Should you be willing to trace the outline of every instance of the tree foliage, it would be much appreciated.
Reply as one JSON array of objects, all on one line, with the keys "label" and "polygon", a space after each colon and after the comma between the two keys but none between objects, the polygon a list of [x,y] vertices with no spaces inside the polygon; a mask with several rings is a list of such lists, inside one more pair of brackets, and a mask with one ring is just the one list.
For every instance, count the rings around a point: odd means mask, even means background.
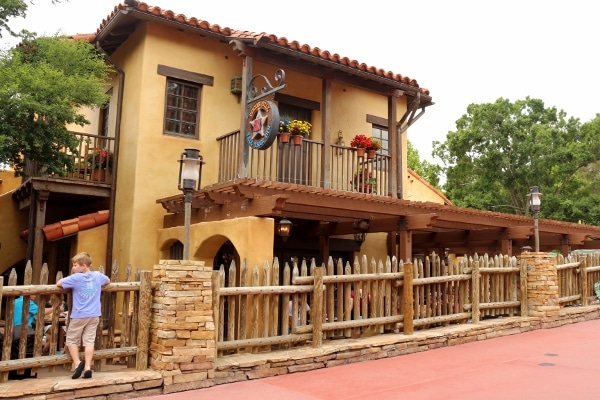
[{"label": "tree foliage", "polygon": [[75,41],[59,36],[54,37],[25,40],[17,47],[0,57],[0,164],[8,164],[13,166],[17,175],[22,171],[25,158],[38,161],[38,168],[45,168],[47,173],[62,173],[67,169],[72,169],[72,161],[63,150],[77,151],[78,142],[74,134],[67,130],[66,124],[84,125],[89,123],[81,111],[82,107],[99,107],[106,103],[105,86],[110,70],[100,54],[96,52],[92,44],[86,41]]},{"label": "tree foliage", "polygon": [[429,183],[433,186],[439,189],[440,187],[440,177],[442,168],[438,165],[430,163],[426,160],[421,160],[418,151],[414,147],[410,141],[408,141],[407,160],[407,166],[423,178]]},{"label": "tree foliage", "polygon": [[459,206],[510,213],[524,214],[528,212],[528,194],[530,186],[539,186],[543,195],[542,200],[541,217],[575,222],[579,221],[600,225],[600,192],[597,188],[598,171],[596,162],[600,159],[600,113],[592,121],[582,124],[575,118],[568,118],[564,111],[545,107],[542,100],[528,98],[514,102],[501,98],[494,103],[468,105],[466,113],[456,123],[457,131],[449,132],[445,143],[434,142],[434,155],[442,160],[446,174],[445,192],[452,202]]}]

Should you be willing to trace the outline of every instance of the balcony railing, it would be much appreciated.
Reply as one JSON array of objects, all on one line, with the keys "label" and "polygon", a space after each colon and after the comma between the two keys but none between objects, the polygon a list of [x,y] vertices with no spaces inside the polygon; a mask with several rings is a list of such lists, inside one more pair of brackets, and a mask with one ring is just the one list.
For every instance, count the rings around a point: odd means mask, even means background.
[{"label": "balcony railing", "polygon": [[[382,196],[387,194],[389,178],[390,156],[384,154],[376,153],[374,158],[359,157],[353,148],[332,144],[328,150],[324,149],[323,143],[304,138],[301,145],[295,145],[291,142],[287,143],[281,143],[279,137],[273,145],[265,150],[249,149],[247,165],[243,169],[239,168],[238,159],[241,149],[239,143],[239,130],[217,138],[219,145],[219,182],[224,182],[243,177],[252,178],[263,181],[291,183],[312,187],[329,188],[334,190],[363,193]],[[324,156],[329,157],[330,170],[325,174],[323,167]]]},{"label": "balcony railing", "polygon": [[[23,182],[32,177],[47,177],[82,181],[82,180],[108,184],[112,184],[112,173],[114,170],[114,155],[115,139],[110,137],[81,133],[73,132],[78,139],[79,143],[77,150],[73,152],[68,149],[62,149],[61,152],[66,154],[72,159],[74,168],[71,172],[65,168],[59,175],[55,173],[51,174],[46,173],[45,168],[39,166],[37,161],[33,160],[26,160],[26,164],[23,173]],[[107,162],[103,163],[93,155],[98,151],[106,151],[109,156]]]}]

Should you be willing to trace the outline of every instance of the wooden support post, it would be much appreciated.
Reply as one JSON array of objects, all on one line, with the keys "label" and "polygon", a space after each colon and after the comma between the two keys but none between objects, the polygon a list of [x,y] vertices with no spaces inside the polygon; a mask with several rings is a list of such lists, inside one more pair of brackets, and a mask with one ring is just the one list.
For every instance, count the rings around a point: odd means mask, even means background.
[{"label": "wooden support post", "polygon": [[404,306],[403,308],[404,322],[403,331],[405,335],[409,335],[414,333],[414,325],[413,321],[414,317],[414,307],[413,284],[413,262],[409,262],[404,264],[403,285],[403,302]]}]

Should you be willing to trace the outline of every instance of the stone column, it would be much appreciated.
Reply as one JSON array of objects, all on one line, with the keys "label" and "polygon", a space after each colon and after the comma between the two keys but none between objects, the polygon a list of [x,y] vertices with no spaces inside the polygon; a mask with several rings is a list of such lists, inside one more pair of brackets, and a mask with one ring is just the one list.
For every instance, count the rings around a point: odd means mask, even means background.
[{"label": "stone column", "polygon": [[159,264],[154,266],[152,277],[152,288],[153,292],[150,337],[150,367],[162,374],[164,382],[164,393],[176,392],[211,386],[211,382],[214,377],[214,370],[216,343],[215,328],[212,309],[212,298],[211,281],[212,269],[200,261],[162,260]]},{"label": "stone column", "polygon": [[559,293],[556,263],[556,258],[546,253],[538,252],[524,252],[518,257],[527,263],[527,294],[528,310],[529,316],[542,318],[542,321],[553,320],[558,318],[560,308],[559,301]]}]

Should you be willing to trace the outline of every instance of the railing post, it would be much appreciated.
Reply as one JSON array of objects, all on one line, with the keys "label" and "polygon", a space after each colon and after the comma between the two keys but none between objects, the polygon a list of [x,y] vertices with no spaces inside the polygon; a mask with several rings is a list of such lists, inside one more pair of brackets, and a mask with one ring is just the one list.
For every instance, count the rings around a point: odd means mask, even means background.
[{"label": "railing post", "polygon": [[311,308],[311,323],[313,327],[313,333],[312,346],[319,349],[322,345],[323,334],[322,330],[323,314],[323,267],[318,267],[314,269],[313,304]]},{"label": "railing post", "polygon": [[473,324],[479,323],[480,317],[480,311],[479,307],[480,301],[480,285],[481,283],[479,267],[479,263],[478,259],[473,261],[472,276],[472,280],[471,284],[472,288],[472,306],[471,311],[472,315],[471,319]]},{"label": "railing post", "polygon": [[148,365],[148,356],[149,340],[151,311],[152,293],[151,282],[151,271],[140,271],[140,287],[139,294],[138,317],[138,334],[137,341],[136,370],[146,370]]},{"label": "railing post", "polygon": [[404,317],[403,332],[406,335],[410,335],[414,333],[414,300],[413,277],[413,262],[408,262],[403,265],[403,313]]}]

